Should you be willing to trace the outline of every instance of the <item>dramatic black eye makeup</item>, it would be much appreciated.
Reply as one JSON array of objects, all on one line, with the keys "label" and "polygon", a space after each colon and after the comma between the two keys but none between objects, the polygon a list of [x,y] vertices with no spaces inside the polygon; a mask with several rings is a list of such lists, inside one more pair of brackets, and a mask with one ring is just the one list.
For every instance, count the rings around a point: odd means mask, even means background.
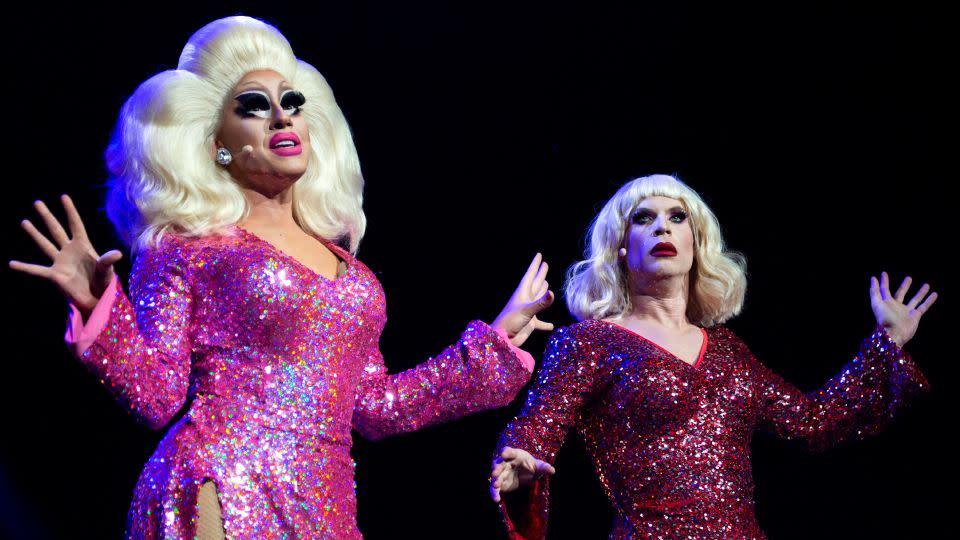
[{"label": "dramatic black eye makeup", "polygon": [[[636,211],[631,219],[634,224],[645,225],[653,222],[656,218],[656,213],[649,209],[645,208],[641,208]],[[675,207],[668,210],[668,212],[670,221],[674,223],[682,223],[686,220],[688,216],[687,212],[680,207]]]},{"label": "dramatic black eye makeup", "polygon": [[256,116],[262,118],[269,118],[271,107],[269,98],[264,92],[258,91],[247,91],[236,96],[235,99],[238,102],[237,113],[244,117]]},{"label": "dramatic black eye makeup", "polygon": [[280,98],[280,105],[283,110],[287,111],[291,111],[290,114],[296,114],[300,112],[300,108],[305,104],[306,100],[303,94],[294,90],[285,90]]},{"label": "dramatic black eye makeup", "polygon": [[[269,96],[265,92],[257,90],[249,90],[238,95],[234,98],[238,102],[237,113],[246,118],[251,117],[270,118],[272,108]],[[288,115],[294,115],[299,113],[306,100],[302,93],[294,90],[285,90],[280,97],[280,106]]]}]

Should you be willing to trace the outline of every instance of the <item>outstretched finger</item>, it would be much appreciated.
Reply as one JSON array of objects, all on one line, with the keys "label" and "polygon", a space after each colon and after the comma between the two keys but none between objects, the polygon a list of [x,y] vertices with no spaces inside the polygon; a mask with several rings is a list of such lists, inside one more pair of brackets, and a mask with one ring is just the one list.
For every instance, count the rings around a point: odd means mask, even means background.
[{"label": "outstretched finger", "polygon": [[538,252],[534,257],[524,275],[521,281],[520,286],[521,290],[525,292],[529,289],[542,260],[542,254]]},{"label": "outstretched finger", "polygon": [[22,261],[11,260],[9,263],[9,267],[14,270],[49,279],[51,274],[51,268],[40,265],[21,262]]},{"label": "outstretched finger", "polygon": [[925,301],[915,309],[922,315],[933,305],[938,296],[936,292],[931,293]]},{"label": "outstretched finger", "polygon": [[111,266],[117,262],[122,259],[123,255],[121,251],[117,250],[112,250],[98,257],[97,265],[105,268]]},{"label": "outstretched finger", "polygon": [[923,299],[925,295],[929,292],[930,288],[929,284],[923,284],[917,292],[906,305],[911,309],[914,309]]},{"label": "outstretched finger", "polygon": [[64,207],[67,217],[68,224],[73,238],[88,238],[81,218],[71,198],[64,193],[61,197],[61,201]]},{"label": "outstretched finger", "polygon": [[870,283],[870,292],[871,300],[877,302],[882,302],[882,296],[880,290],[879,280],[875,276],[871,276]]},{"label": "outstretched finger", "polygon": [[70,240],[66,232],[60,223],[41,200],[36,200],[33,206],[41,216],[53,240],[61,247],[67,244]]},{"label": "outstretched finger", "polygon": [[554,328],[554,324],[544,321],[538,320],[540,319],[535,319],[534,322],[536,330],[545,331],[552,331]]},{"label": "outstretched finger", "polygon": [[104,284],[104,289],[107,283],[114,277],[113,264],[118,261],[123,256],[118,250],[113,250],[97,258],[95,269],[95,277],[97,282]]},{"label": "outstretched finger", "polygon": [[880,289],[881,297],[884,301],[888,299],[892,296],[889,287],[889,277],[886,271],[881,272]]},{"label": "outstretched finger", "polygon": [[912,278],[909,276],[905,277],[900,286],[895,293],[895,297],[897,301],[903,303],[905,297],[910,285],[912,282]]},{"label": "outstretched finger", "polygon": [[51,260],[55,259],[60,250],[48,239],[28,220],[24,219],[21,223],[22,227],[34,241],[44,254],[48,256]]},{"label": "outstretched finger", "polygon": [[545,282],[545,278],[547,274],[549,268],[547,262],[542,262],[534,279],[529,289],[530,292],[538,291]]},{"label": "outstretched finger", "polygon": [[505,460],[511,460],[516,458],[520,454],[517,450],[510,447],[504,447],[501,453],[501,457]]}]

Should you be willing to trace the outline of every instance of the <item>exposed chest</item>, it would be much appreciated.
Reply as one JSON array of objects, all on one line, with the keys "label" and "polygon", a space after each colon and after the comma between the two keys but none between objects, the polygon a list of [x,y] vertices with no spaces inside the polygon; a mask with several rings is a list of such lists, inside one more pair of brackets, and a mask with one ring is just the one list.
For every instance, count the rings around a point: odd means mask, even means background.
[{"label": "exposed chest", "polygon": [[254,244],[260,244],[269,251],[273,251],[277,256],[302,269],[330,281],[334,280],[347,268],[347,264],[341,261],[338,256],[322,243],[309,235],[301,233],[296,235],[258,234],[256,238],[250,233],[239,231]]},{"label": "exposed chest", "polygon": [[194,313],[202,342],[223,346],[246,344],[252,347],[278,349],[363,345],[378,336],[385,320],[385,300],[382,289],[372,272],[355,259],[335,281],[325,278],[291,256],[263,243],[243,242],[233,245],[208,247],[199,255]]}]

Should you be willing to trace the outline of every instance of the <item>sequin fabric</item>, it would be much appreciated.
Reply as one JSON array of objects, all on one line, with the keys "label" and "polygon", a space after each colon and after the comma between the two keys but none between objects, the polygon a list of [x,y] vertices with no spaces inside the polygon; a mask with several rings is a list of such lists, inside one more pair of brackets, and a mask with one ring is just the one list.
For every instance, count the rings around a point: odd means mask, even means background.
[{"label": "sequin fabric", "polygon": [[160,245],[137,256],[131,272],[129,299],[119,287],[113,299],[108,322],[79,358],[138,420],[154,428],[165,427],[187,403],[189,408],[169,430],[138,479],[128,518],[127,538],[195,538],[198,488],[208,479],[216,484],[228,539],[358,538],[351,427],[371,440],[409,431],[509,403],[531,376],[501,337],[480,320],[470,323],[457,343],[415,368],[388,375],[377,344],[386,319],[384,293],[373,273],[344,250],[320,239],[348,264],[345,274],[329,281],[246,230],[232,226],[230,234],[191,238],[168,234]]},{"label": "sequin fabric", "polygon": [[[879,327],[864,341],[858,354],[819,390],[804,394],[760,363],[738,337],[724,325],[707,329],[707,343],[696,365],[689,364],[629,330],[607,322],[588,320],[559,330],[551,336],[542,366],[520,413],[502,433],[497,448],[508,446],[526,450],[539,459],[552,463],[568,431],[574,427],[583,439],[615,514],[610,539],[765,539],[755,517],[750,442],[755,429],[766,430],[815,452],[881,431],[914,396],[929,391],[928,381],[910,357]],[[540,539],[546,536],[549,499],[549,477],[532,483],[528,496],[519,492],[504,494],[500,508],[511,538]]]}]

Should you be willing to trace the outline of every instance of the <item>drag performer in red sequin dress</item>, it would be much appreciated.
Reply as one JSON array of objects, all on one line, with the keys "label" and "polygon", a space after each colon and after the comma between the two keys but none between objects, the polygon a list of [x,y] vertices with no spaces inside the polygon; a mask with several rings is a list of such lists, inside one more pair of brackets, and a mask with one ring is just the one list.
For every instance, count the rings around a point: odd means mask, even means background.
[{"label": "drag performer in red sequin dress", "polygon": [[534,360],[517,348],[534,329],[552,329],[534,315],[552,302],[539,254],[495,323],[471,322],[458,342],[414,369],[388,375],[377,344],[386,319],[384,294],[374,274],[353,256],[366,223],[361,208],[362,179],[351,135],[329,87],[312,66],[296,59],[285,38],[273,27],[250,17],[230,17],[206,25],[188,41],[176,70],[165,71],[144,82],[124,105],[107,157],[111,184],[108,211],[121,236],[132,245],[135,255],[127,296],[112,270],[120,251],[97,254],[69,197],[63,196],[70,235],[41,201],[36,203],[52,240],[24,220],[24,228],[54,263],[49,267],[12,261],[12,268],[52,280],[69,299],[73,312],[66,338],[74,353],[139,421],[159,430],[187,408],[166,435],[140,475],[129,514],[127,537],[178,539],[358,538],[351,429],[373,440],[508,404],[529,378]]},{"label": "drag performer in red sequin dress", "polygon": [[546,537],[549,487],[555,456],[571,427],[580,433],[616,515],[609,538],[720,539],[765,538],[755,519],[750,444],[754,430],[764,429],[816,451],[882,431],[914,396],[930,390],[926,378],[902,347],[913,336],[921,316],[937,298],[926,284],[905,304],[909,278],[891,294],[886,273],[871,280],[870,298],[878,326],[863,342],[858,354],[819,390],[804,394],[760,363],[741,340],[722,323],[740,311],[745,290],[744,261],[737,253],[725,252],[715,217],[695,192],[672,176],[654,175],[629,182],[604,206],[592,227],[588,259],[572,267],[565,289],[569,309],[581,322],[554,332],[523,409],[501,435],[493,464],[491,494],[500,504],[511,538],[538,539]]}]

